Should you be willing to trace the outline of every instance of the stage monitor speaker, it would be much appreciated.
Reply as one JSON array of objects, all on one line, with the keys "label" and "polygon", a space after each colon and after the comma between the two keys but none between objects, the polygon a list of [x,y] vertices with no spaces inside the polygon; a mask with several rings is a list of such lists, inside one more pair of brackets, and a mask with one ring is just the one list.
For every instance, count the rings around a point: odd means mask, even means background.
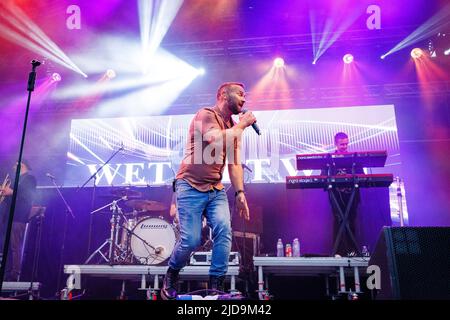
[{"label": "stage monitor speaker", "polygon": [[368,264],[380,266],[381,287],[376,293],[376,299],[450,299],[450,227],[384,227],[379,238],[375,249]]},{"label": "stage monitor speaker", "polygon": [[263,234],[263,211],[261,206],[255,206],[249,205],[250,219],[246,221],[244,217],[240,217],[238,211],[234,210],[232,217],[231,223],[233,231],[237,231],[246,233],[246,232],[258,234]]}]

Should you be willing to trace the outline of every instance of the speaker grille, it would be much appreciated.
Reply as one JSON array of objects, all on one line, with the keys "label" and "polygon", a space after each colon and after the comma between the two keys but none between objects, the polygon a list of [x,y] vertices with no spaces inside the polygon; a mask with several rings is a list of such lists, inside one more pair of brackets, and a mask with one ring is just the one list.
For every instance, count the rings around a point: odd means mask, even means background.
[{"label": "speaker grille", "polygon": [[391,265],[394,269],[391,275],[393,284],[397,283],[399,287],[395,291],[401,299],[446,299],[450,298],[450,228],[438,227],[399,227],[397,228],[390,228],[392,241],[386,241],[391,250]]}]

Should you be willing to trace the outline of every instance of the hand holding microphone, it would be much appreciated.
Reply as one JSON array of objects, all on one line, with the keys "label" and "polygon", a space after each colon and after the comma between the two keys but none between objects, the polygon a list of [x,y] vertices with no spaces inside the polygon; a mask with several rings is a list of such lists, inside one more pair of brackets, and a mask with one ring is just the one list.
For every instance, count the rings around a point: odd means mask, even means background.
[{"label": "hand holding microphone", "polygon": [[251,111],[246,110],[248,109],[243,109],[242,112],[242,114],[239,119],[240,121],[244,121],[247,124],[246,127],[250,125],[252,126],[255,131],[258,135],[261,135],[260,130],[257,124],[256,123],[256,118]]}]

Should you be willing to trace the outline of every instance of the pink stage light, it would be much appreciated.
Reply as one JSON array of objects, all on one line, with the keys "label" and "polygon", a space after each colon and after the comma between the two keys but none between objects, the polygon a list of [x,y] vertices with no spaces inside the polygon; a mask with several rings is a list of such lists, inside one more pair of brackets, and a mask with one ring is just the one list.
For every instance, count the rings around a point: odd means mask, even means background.
[{"label": "pink stage light", "polygon": [[354,58],[352,54],[345,54],[343,58],[344,63],[349,64],[353,62]]}]

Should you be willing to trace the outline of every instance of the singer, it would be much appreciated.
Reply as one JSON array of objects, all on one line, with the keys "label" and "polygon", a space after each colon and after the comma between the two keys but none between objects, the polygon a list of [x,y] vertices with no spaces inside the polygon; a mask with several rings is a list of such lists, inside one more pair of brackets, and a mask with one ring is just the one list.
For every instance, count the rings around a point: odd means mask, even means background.
[{"label": "singer", "polygon": [[[177,298],[178,277],[179,271],[186,265],[191,253],[201,244],[202,214],[206,217],[208,226],[211,227],[213,244],[211,265],[209,271],[209,289],[224,292],[224,279],[227,271],[232,238],[229,206],[226,192],[221,181],[227,158],[230,179],[235,191],[236,205],[240,215],[249,220],[249,211],[245,195],[243,181],[243,170],[240,159],[240,144],[242,133],[245,129],[255,123],[256,119],[250,111],[243,113],[242,108],[245,102],[245,93],[243,83],[229,82],[221,85],[217,92],[216,106],[199,110],[190,124],[185,152],[180,168],[176,176],[175,188],[180,228],[180,239],[175,246],[169,261],[169,267],[164,279],[161,294],[162,299],[173,299]],[[239,115],[239,122],[234,124],[231,115]]]},{"label": "singer", "polygon": [[[20,276],[22,255],[21,255],[26,225],[27,224],[33,201],[36,189],[36,179],[30,172],[31,168],[27,160],[23,159],[21,163],[21,168],[18,188],[17,193],[17,203],[15,209],[14,218],[11,232],[10,247],[6,268],[5,281],[18,281]],[[11,204],[10,200],[13,190],[7,186],[1,189],[0,190],[1,194],[7,196],[5,201],[6,205],[2,209],[7,208],[7,210],[0,210],[0,250],[3,250],[3,242],[5,235],[9,208]],[[16,170],[17,162],[13,168],[14,173]]]}]

